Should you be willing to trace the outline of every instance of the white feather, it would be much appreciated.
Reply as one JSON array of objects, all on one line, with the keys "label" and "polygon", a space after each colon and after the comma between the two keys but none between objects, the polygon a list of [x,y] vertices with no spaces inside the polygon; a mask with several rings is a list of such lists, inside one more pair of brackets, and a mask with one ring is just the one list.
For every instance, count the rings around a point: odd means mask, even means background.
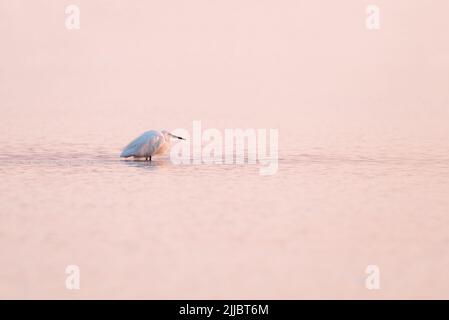
[{"label": "white feather", "polygon": [[163,133],[155,130],[151,130],[144,133],[135,139],[126,146],[121,153],[120,157],[148,157],[165,152],[169,147],[169,137],[165,137]]}]

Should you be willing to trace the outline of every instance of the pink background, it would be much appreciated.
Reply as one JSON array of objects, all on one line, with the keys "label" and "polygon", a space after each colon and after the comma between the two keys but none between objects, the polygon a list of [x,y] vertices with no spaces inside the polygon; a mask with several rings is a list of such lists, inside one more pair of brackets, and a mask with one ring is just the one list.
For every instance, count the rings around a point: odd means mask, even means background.
[{"label": "pink background", "polygon": [[[449,110],[449,4],[448,0],[305,1],[275,0],[113,1],[0,0],[0,147],[2,165],[0,195],[0,297],[55,298],[448,298],[447,257]],[[146,129],[191,128],[192,120],[201,120],[205,128],[277,128],[280,133],[280,173],[262,180],[253,169],[230,171],[204,167],[181,171],[162,161],[154,172],[116,162],[120,148]],[[382,291],[367,291],[363,284],[367,264],[380,264],[382,273]],[[69,291],[64,288],[66,264],[79,264],[82,271],[82,291]],[[65,29],[65,7],[70,4],[80,5],[81,30]],[[380,6],[380,31],[370,31],[364,28],[368,3]],[[54,162],[71,160],[75,166],[85,160],[95,164],[73,169],[55,168]]]}]

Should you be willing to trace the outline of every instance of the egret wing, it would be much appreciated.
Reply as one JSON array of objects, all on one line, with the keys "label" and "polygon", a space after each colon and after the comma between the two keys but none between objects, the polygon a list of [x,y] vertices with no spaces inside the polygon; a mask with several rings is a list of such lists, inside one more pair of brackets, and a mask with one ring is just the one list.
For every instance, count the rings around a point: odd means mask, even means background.
[{"label": "egret wing", "polygon": [[123,150],[120,156],[123,157],[128,157],[132,156],[139,157],[144,157],[153,155],[163,142],[163,136],[156,131],[148,131],[143,134],[135,139],[126,146]]}]

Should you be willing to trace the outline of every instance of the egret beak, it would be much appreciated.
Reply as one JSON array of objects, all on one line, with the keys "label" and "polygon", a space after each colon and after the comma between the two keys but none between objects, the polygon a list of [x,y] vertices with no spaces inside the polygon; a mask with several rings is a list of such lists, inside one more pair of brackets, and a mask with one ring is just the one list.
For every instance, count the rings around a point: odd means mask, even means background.
[{"label": "egret beak", "polygon": [[169,134],[170,136],[174,138],[176,138],[182,140],[186,140],[186,139],[179,136],[174,135],[170,133]]}]

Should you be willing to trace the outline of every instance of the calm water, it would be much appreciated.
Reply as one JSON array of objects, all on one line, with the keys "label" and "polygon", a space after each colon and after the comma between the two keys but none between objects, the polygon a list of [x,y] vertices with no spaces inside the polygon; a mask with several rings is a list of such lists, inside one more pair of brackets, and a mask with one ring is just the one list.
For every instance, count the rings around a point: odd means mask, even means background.
[{"label": "calm water", "polygon": [[[65,4],[61,1],[0,1],[0,298],[407,298],[449,298],[449,125],[449,44],[447,40],[449,4],[448,0],[424,1],[383,1],[380,5],[380,30],[366,30],[367,8],[357,0],[333,1],[128,1],[91,0],[80,3],[80,30],[66,30]],[[168,158],[157,158],[150,164],[119,159],[120,149],[140,133],[152,129],[192,128],[192,121],[200,119],[204,128],[279,128],[279,171],[273,176],[259,176],[257,165],[172,165]],[[80,266],[82,290],[66,290],[66,265]],[[367,265],[379,266],[381,290],[365,289]]]},{"label": "calm water", "polygon": [[[387,149],[368,145],[365,149],[344,147],[297,149],[293,139],[280,153],[278,174],[260,177],[257,165],[173,165],[167,157],[152,162],[126,161],[118,158],[119,146],[109,147],[115,143],[94,142],[89,135],[78,135],[78,142],[64,143],[38,140],[27,145],[26,140],[2,142],[0,200],[2,208],[0,229],[1,257],[1,297],[43,298],[56,297],[69,298],[92,297],[126,298],[198,298],[413,297],[448,297],[444,273],[449,266],[449,256],[445,254],[449,241],[447,230],[449,202],[449,159],[430,148],[415,152],[406,141],[398,141]],[[365,267],[370,264],[379,265],[382,276],[382,291],[365,290]],[[81,291],[65,290],[65,265],[76,264],[81,268]],[[400,148],[413,151],[403,153]]]}]

